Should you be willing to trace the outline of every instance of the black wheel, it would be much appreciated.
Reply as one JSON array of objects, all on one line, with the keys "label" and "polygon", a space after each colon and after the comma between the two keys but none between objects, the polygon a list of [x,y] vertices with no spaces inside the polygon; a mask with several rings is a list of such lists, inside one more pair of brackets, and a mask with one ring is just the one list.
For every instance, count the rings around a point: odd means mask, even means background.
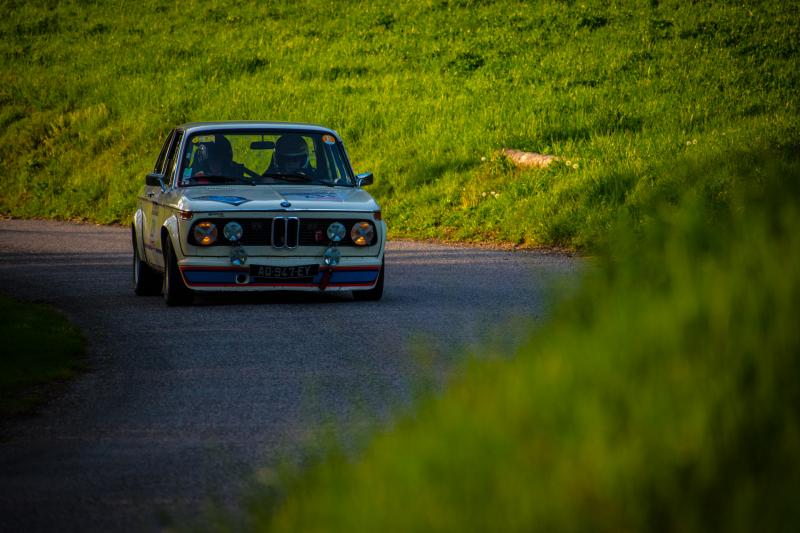
[{"label": "black wheel", "polygon": [[177,263],[177,259],[168,236],[162,240],[162,245],[165,267],[162,291],[166,304],[170,306],[177,306],[190,304],[193,298],[193,292],[185,285]]},{"label": "black wheel", "polygon": [[354,300],[363,301],[377,301],[382,298],[384,283],[384,277],[385,265],[383,262],[381,268],[379,275],[378,280],[374,288],[367,290],[360,290],[352,291],[352,293]]},{"label": "black wheel", "polygon": [[149,266],[146,262],[142,260],[138,254],[138,247],[134,233],[132,237],[133,251],[133,265],[132,272],[134,291],[138,296],[158,295],[161,289],[161,276]]}]

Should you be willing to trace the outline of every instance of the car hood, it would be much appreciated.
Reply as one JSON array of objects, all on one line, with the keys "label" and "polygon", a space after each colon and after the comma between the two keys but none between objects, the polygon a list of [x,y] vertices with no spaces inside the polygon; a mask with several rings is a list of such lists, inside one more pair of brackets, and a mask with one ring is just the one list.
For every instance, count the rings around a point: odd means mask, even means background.
[{"label": "car hood", "polygon": [[187,188],[179,204],[180,209],[196,212],[217,211],[276,211],[293,210],[358,211],[374,211],[380,209],[369,193],[361,189],[346,187],[307,186],[289,185],[257,185],[255,186],[212,186]]}]

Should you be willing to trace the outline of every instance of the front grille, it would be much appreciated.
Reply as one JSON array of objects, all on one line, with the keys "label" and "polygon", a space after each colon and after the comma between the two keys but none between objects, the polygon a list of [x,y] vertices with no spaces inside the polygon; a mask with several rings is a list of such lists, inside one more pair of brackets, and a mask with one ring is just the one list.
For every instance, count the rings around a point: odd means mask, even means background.
[{"label": "front grille", "polygon": [[[242,245],[260,246],[266,246],[270,244],[270,239],[271,219],[253,219],[246,218],[242,219],[210,219],[217,226],[218,234],[218,240],[212,246],[228,246],[232,244],[224,237],[223,230],[226,224],[232,221],[236,221],[242,226],[243,232],[241,242]],[[193,226],[189,233],[189,244],[198,245],[193,237]],[[207,219],[202,219],[197,221],[199,222]]]},{"label": "front grille", "polygon": [[243,233],[241,241],[242,245],[265,246],[270,244],[270,219],[240,219],[236,221],[243,226]]},{"label": "front grille", "polygon": [[[271,246],[278,248],[294,249],[300,246],[326,246],[330,243],[327,234],[327,229],[330,224],[337,221],[343,224],[346,229],[345,238],[337,245],[342,246],[355,246],[350,237],[350,230],[355,223],[363,219],[323,219],[276,216],[275,218],[255,219],[247,218],[225,219],[210,219],[218,226],[218,241],[211,246],[228,246],[232,244],[223,237],[223,228],[229,221],[237,221],[243,228],[241,244],[247,246]],[[194,239],[192,229],[189,233],[189,244],[197,245]],[[377,231],[375,236],[371,245],[377,241]]]},{"label": "front grille", "polygon": [[297,247],[300,240],[299,237],[300,219],[296,217],[287,217],[279,216],[272,220],[271,240],[273,248],[284,248],[292,249]]},{"label": "front grille", "polygon": [[[329,241],[327,234],[327,229],[330,224],[336,221],[340,222],[345,226],[346,230],[344,239],[337,245],[342,246],[355,246],[350,236],[350,231],[355,223],[365,219],[302,219],[300,226],[300,234],[299,241],[301,246],[314,246],[327,245]],[[371,245],[375,243],[377,239],[377,232],[375,232],[375,236],[370,244]]]}]

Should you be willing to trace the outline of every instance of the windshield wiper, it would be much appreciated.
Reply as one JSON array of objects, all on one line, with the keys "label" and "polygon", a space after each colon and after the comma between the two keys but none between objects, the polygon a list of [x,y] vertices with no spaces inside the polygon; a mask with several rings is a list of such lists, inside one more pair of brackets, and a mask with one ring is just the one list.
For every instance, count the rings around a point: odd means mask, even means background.
[{"label": "windshield wiper", "polygon": [[301,180],[310,182],[313,178],[307,174],[303,172],[298,171],[298,172],[287,173],[279,172],[270,172],[263,174],[264,177],[275,178],[280,179],[286,181],[295,181],[299,179]]},{"label": "windshield wiper", "polygon": [[249,179],[232,176],[224,175],[206,175],[194,176],[190,179],[195,180],[207,180],[212,182],[229,183],[238,183],[250,185],[255,185],[254,181]]}]

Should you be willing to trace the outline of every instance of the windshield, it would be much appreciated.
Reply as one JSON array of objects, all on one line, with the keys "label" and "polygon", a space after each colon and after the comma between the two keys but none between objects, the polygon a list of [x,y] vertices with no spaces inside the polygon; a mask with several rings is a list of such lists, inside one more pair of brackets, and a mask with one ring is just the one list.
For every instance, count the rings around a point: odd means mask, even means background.
[{"label": "windshield", "polygon": [[182,160],[179,186],[217,184],[279,185],[293,184],[316,184],[332,186],[354,186],[352,172],[347,163],[340,143],[331,135],[322,133],[259,131],[248,130],[244,132],[230,131],[218,131],[194,134],[188,139]]}]

